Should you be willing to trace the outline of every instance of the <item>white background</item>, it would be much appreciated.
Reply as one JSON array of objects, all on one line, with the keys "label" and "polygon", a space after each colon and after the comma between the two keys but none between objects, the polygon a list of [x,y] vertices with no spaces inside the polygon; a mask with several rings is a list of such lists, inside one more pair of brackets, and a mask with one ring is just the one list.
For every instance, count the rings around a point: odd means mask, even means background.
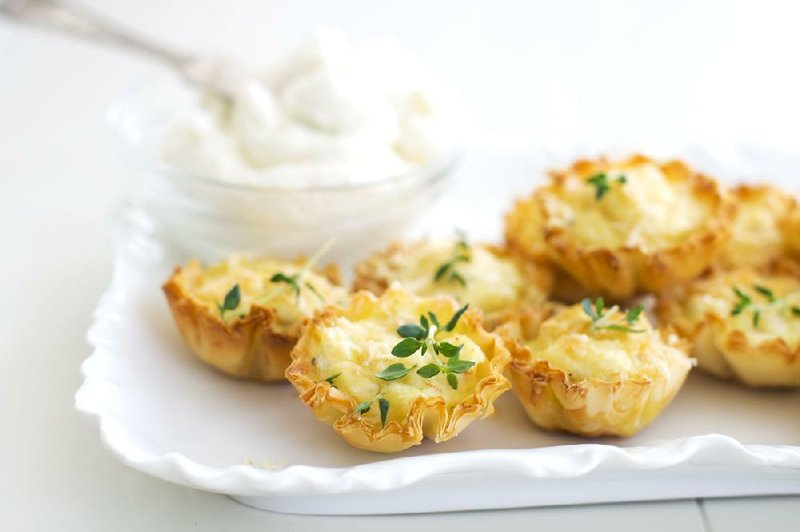
[{"label": "white background", "polygon": [[[95,303],[110,279],[111,257],[104,220],[126,188],[120,163],[110,147],[102,115],[109,100],[134,82],[160,71],[147,61],[0,22],[0,325],[0,530],[243,530],[268,529],[385,530],[498,527],[615,530],[790,530],[800,521],[800,498],[665,503],[381,518],[312,518],[275,515],[244,508],[223,497],[184,489],[145,477],[114,461],[98,441],[96,427],[73,412],[73,394],[80,381],[78,366],[89,350],[84,338]],[[430,63],[463,93],[483,140],[535,142],[539,139],[608,139],[673,138],[713,142],[743,139],[799,151],[800,89],[798,10],[793,2],[524,2],[520,1],[462,2],[380,2],[136,1],[93,1],[85,3],[162,40],[191,48],[237,54],[254,64],[265,63],[321,25],[343,26],[356,40],[387,33]]]}]

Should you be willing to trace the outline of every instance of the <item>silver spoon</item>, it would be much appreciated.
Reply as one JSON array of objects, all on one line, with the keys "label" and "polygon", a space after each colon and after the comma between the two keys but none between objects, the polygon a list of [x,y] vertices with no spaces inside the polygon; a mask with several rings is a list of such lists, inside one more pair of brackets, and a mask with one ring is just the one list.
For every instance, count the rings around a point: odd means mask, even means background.
[{"label": "silver spoon", "polygon": [[237,87],[247,80],[254,79],[245,69],[235,62],[214,58],[199,57],[177,51],[136,34],[107,19],[80,6],[70,3],[57,0],[0,0],[0,14],[12,20],[66,33],[71,35],[141,53],[158,60],[174,70],[189,83],[216,94],[230,101]]}]

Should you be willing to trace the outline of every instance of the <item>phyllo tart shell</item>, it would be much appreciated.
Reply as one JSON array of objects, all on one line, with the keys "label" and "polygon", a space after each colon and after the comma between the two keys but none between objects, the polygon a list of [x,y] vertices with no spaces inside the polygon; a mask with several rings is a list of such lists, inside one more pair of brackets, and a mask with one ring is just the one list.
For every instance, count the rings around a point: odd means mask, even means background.
[{"label": "phyllo tart shell", "polygon": [[[388,453],[401,451],[422,442],[424,437],[439,443],[453,438],[475,420],[491,415],[496,398],[511,387],[503,373],[510,359],[509,353],[501,338],[485,330],[480,310],[470,308],[464,311],[453,330],[448,332],[444,324],[459,312],[459,304],[449,296],[418,297],[394,285],[378,296],[366,291],[355,292],[347,306],[331,306],[316,313],[292,352],[292,362],[285,375],[298,391],[302,400],[319,420],[329,424],[346,442],[361,449]],[[473,364],[469,369],[451,377],[444,372],[425,378],[417,372],[436,359],[446,367],[445,359],[434,354],[432,349],[400,358],[392,354],[393,347],[402,340],[397,330],[402,325],[415,322],[430,313],[437,316],[441,324],[435,340],[461,347],[455,363]],[[384,380],[376,376],[394,363],[410,368],[406,375],[392,380]]]},{"label": "phyllo tart shell", "polygon": [[[219,264],[205,268],[196,260],[192,260],[183,267],[177,267],[163,287],[173,318],[182,337],[191,350],[200,360],[229,375],[239,378],[262,381],[278,381],[284,379],[284,372],[290,361],[290,352],[300,335],[303,326],[314,311],[329,302],[343,301],[347,296],[347,291],[339,286],[339,270],[331,264],[318,272],[308,272],[302,277],[300,294],[296,294],[290,285],[269,281],[276,272],[283,272],[288,275],[301,269],[304,261],[288,261],[234,256]],[[222,309],[227,299],[230,306],[235,302],[235,308]]]}]

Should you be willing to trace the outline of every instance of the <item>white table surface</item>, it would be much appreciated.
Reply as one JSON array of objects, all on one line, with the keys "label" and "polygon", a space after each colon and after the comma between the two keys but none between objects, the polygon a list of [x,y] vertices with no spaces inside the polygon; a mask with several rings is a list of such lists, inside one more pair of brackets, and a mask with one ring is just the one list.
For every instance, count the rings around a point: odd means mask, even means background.
[{"label": "white table surface", "polygon": [[[131,83],[158,71],[152,64],[56,37],[0,23],[0,317],[0,464],[0,530],[308,530],[440,530],[530,529],[639,531],[680,530],[684,531],[793,530],[800,526],[800,497],[670,502],[389,517],[307,517],[272,514],[246,508],[226,498],[167,484],[126,468],[104,450],[94,424],[73,411],[73,395],[80,382],[79,366],[90,350],[84,338],[96,302],[110,280],[111,257],[105,219],[126,188],[121,163],[110,149],[102,115],[108,100]],[[87,3],[163,38],[201,48],[246,53],[256,63],[281,41],[294,41],[320,24],[340,25],[358,37],[387,31],[434,65],[462,89],[482,129],[529,131],[531,135],[629,136],[639,134],[755,140],[800,150],[791,128],[800,120],[800,76],[794,67],[800,40],[793,27],[797,17],[791,4],[666,2],[647,6],[637,2],[572,3],[488,2],[402,2],[389,6],[363,2],[224,2],[93,1]]]}]

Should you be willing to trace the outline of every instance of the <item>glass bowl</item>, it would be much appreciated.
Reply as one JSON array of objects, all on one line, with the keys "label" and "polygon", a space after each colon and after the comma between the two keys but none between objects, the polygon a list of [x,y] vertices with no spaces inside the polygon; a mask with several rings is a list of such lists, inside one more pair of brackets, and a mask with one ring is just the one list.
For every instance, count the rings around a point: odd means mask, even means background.
[{"label": "glass bowl", "polygon": [[228,183],[209,175],[191,174],[160,159],[157,152],[158,141],[178,114],[187,110],[194,100],[192,92],[176,79],[163,78],[138,85],[114,101],[107,112],[109,125],[132,174],[132,190],[127,203],[127,220],[164,246],[177,261],[194,256],[209,263],[232,253],[265,254],[290,258],[302,254],[308,254],[332,237],[336,239],[335,247],[328,258],[352,260],[403,235],[441,192],[459,158],[460,150],[454,149],[430,162],[401,174],[378,178],[370,182],[337,186],[277,187]]}]

